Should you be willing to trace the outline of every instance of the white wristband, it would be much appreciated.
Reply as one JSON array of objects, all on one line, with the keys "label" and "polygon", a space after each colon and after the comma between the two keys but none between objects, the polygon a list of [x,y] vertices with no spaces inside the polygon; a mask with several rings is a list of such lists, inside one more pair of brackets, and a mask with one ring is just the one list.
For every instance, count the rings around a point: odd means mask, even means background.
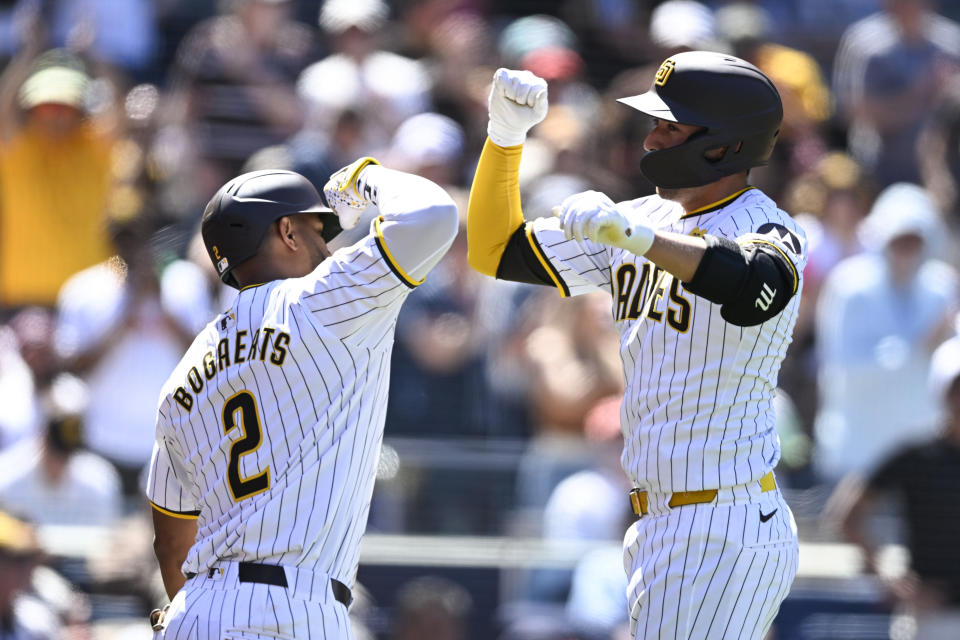
[{"label": "white wristband", "polygon": [[492,121],[488,121],[487,133],[492,142],[501,147],[510,147],[524,144],[527,135],[527,131],[514,129],[500,125]]}]

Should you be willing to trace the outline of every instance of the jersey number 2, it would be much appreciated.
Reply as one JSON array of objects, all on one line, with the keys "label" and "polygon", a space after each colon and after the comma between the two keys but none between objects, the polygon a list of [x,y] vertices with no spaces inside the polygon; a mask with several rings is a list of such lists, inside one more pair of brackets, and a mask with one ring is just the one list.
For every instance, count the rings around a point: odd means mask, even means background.
[{"label": "jersey number 2", "polygon": [[229,398],[225,403],[222,414],[225,434],[236,428],[240,430],[241,438],[233,443],[230,449],[227,477],[231,494],[236,502],[260,493],[268,489],[270,484],[269,466],[258,474],[247,478],[242,477],[240,471],[240,457],[255,450],[260,446],[262,439],[262,428],[255,398],[249,391],[241,391]]}]

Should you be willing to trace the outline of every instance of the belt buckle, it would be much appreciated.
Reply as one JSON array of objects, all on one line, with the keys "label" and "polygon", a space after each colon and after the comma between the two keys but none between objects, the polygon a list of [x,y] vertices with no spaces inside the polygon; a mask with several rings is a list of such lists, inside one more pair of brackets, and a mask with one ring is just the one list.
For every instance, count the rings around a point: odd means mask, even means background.
[{"label": "belt buckle", "polygon": [[646,491],[638,488],[633,488],[629,494],[631,503],[634,514],[641,517],[648,513],[648,497]]}]

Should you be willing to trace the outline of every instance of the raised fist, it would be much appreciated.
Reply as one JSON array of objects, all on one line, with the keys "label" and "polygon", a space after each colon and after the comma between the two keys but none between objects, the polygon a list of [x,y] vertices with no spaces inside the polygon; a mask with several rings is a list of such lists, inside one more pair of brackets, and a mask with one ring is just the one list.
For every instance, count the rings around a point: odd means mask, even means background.
[{"label": "raised fist", "polygon": [[495,144],[505,147],[523,144],[529,130],[545,118],[548,108],[546,81],[529,71],[510,70],[502,68],[495,72],[488,103],[489,116],[488,135]]}]

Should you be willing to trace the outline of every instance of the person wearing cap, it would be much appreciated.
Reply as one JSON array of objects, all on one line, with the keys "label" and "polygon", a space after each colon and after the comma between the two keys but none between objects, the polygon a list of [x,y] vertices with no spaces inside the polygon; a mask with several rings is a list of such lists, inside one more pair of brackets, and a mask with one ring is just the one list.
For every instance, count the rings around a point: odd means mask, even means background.
[{"label": "person wearing cap", "polygon": [[40,436],[20,443],[0,454],[0,468],[5,469],[0,481],[0,508],[16,513],[39,525],[76,525],[110,527],[114,525],[122,512],[121,480],[118,473],[108,461],[85,449],[84,415],[88,401],[87,387],[82,381],[68,374],[61,374],[53,382],[41,403],[44,420],[44,430]]},{"label": "person wearing cap", "polygon": [[109,256],[109,243],[103,222],[112,182],[110,160],[113,138],[86,111],[90,80],[80,61],[65,52],[53,50],[29,62],[22,60],[11,63],[0,82],[0,123],[3,142],[0,146],[0,307],[18,308],[30,305],[53,306],[59,288],[70,275]]},{"label": "person wearing cap", "polygon": [[945,229],[929,193],[917,185],[897,182],[880,193],[859,229],[867,251],[841,261],[826,277],[818,299],[815,319],[820,403],[815,422],[815,469],[824,481],[836,483],[849,473],[868,473],[894,449],[930,435],[936,427],[937,402],[924,382],[933,348],[952,331],[952,320],[958,301],[955,269],[936,258]]},{"label": "person wearing cap", "polygon": [[624,552],[631,637],[637,640],[660,637],[761,639],[766,635],[796,574],[798,554],[797,528],[772,471],[780,457],[774,401],[777,375],[797,318],[807,246],[804,231],[765,194],[749,185],[749,169],[766,164],[778,136],[783,111],[774,83],[752,64],[732,56],[706,51],[689,51],[671,55],[660,66],[648,91],[619,101],[653,119],[639,168],[656,187],[656,194],[618,203],[596,190],[569,196],[555,208],[555,216],[525,222],[520,200],[519,165],[527,132],[547,115],[547,83],[528,71],[497,70],[489,97],[488,137],[476,171],[468,209],[467,231],[471,266],[489,276],[555,287],[563,297],[599,290],[613,293],[611,314],[617,328],[626,386],[620,417],[625,440],[621,463],[633,487],[628,498],[637,518],[624,537]]},{"label": "person wearing cap", "polygon": [[340,139],[339,144],[350,144],[352,148],[340,148],[340,152],[352,157],[387,147],[392,135],[402,122],[413,115],[429,110],[432,81],[424,63],[385,49],[382,40],[390,9],[384,0],[324,0],[319,15],[319,25],[331,49],[331,54],[307,67],[297,80],[297,92],[309,107],[311,125],[322,130],[331,130],[346,114],[353,114],[359,130],[352,140]]},{"label": "person wearing cap", "polygon": [[[862,475],[838,487],[835,503],[843,505],[838,514],[844,537],[859,548],[863,555],[863,568],[866,573],[881,576],[890,598],[901,612],[913,617],[916,631],[910,637],[922,640],[954,640],[960,627],[960,552],[956,543],[960,536],[960,502],[956,499],[960,490],[960,339],[955,337],[936,350],[929,379],[931,390],[943,409],[939,433],[928,439],[896,448],[864,479]],[[905,574],[891,576],[878,560],[880,553],[879,535],[869,519],[884,496],[895,496],[902,504],[902,516],[910,562]]]}]

